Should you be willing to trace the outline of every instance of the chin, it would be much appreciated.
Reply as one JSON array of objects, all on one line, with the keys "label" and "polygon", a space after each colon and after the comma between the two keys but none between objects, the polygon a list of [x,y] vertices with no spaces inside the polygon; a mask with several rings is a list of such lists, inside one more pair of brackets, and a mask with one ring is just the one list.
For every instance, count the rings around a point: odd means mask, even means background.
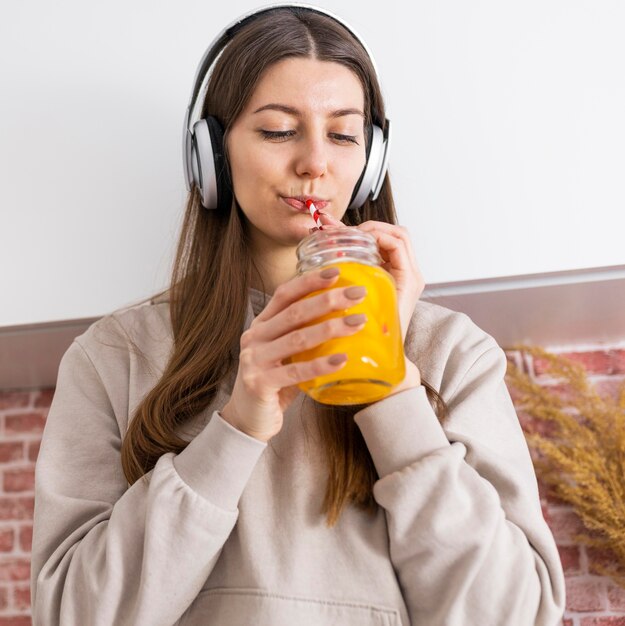
[{"label": "chin", "polygon": [[288,229],[288,233],[285,233],[285,238],[288,238],[292,244],[297,245],[306,237],[310,234],[308,230],[314,226],[312,220],[308,223],[308,220],[302,220],[302,223],[293,227]]}]

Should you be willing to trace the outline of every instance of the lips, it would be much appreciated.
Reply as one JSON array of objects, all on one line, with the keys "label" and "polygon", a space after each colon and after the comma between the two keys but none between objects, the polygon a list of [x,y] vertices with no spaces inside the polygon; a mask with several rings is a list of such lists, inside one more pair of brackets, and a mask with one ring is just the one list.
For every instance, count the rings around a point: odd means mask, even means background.
[{"label": "lips", "polygon": [[[281,197],[282,200],[287,204],[303,212],[308,212],[305,202],[291,197]],[[316,201],[313,199],[314,204],[317,209],[322,210],[328,203],[327,201],[319,200]]]}]

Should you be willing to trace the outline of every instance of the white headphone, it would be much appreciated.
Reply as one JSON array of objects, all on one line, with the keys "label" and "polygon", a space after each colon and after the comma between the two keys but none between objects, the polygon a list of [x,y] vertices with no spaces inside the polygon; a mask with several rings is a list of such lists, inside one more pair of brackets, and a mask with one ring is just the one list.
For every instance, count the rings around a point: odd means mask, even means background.
[{"label": "white headphone", "polygon": [[[364,41],[346,22],[324,9],[306,4],[294,3],[268,5],[254,10],[239,17],[225,27],[213,41],[204,54],[196,72],[192,94],[185,114],[183,132],[183,166],[187,191],[191,191],[194,183],[200,191],[202,205],[208,209],[229,210],[232,202],[232,188],[227,172],[226,160],[223,148],[223,129],[219,121],[213,116],[193,121],[196,107],[204,99],[198,97],[216,58],[241,26],[257,15],[273,9],[290,7],[310,10],[330,17],[346,28],[360,43],[369,56],[377,77],[379,77],[373,56]],[[387,117],[384,121],[384,130],[372,122],[365,166],[352,194],[348,209],[359,209],[369,197],[374,200],[378,197],[387,170],[391,135],[390,130],[390,121]]]}]

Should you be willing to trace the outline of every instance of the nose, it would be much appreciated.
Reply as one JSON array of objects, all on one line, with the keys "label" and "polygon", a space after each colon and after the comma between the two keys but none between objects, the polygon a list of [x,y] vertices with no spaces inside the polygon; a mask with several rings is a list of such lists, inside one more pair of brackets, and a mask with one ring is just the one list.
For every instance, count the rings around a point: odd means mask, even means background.
[{"label": "nose", "polygon": [[300,145],[300,149],[297,156],[296,169],[298,176],[307,176],[311,178],[315,178],[323,175],[327,171],[328,161],[328,148],[325,137],[319,133],[314,133],[308,137],[306,141],[302,141]]}]

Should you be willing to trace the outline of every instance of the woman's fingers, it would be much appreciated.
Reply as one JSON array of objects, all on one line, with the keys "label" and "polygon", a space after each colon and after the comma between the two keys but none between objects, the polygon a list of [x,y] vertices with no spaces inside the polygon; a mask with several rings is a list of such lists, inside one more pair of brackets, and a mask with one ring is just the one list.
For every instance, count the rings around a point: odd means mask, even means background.
[{"label": "woman's fingers", "polygon": [[[413,252],[411,242],[408,231],[405,227],[384,222],[370,220],[356,226],[359,230],[370,233],[375,236],[379,233],[385,233],[401,240],[404,244],[411,263],[416,267],[416,259]],[[321,212],[320,219],[324,227],[333,228],[331,227],[344,228],[348,227],[344,223],[327,213]]]},{"label": "woman's fingers", "polygon": [[406,282],[414,281],[423,288],[424,284],[423,277],[416,262],[410,241],[408,241],[394,233],[386,232],[382,229],[368,230],[376,239],[381,256],[385,262],[383,267],[393,275],[400,282],[408,281]]},{"label": "woman's fingers", "polygon": [[[408,260],[413,269],[418,269],[418,265],[414,253],[411,240],[408,232],[405,227],[376,221],[367,221],[357,226],[360,230],[370,233],[378,239],[378,236],[383,233],[399,240],[403,243],[403,249],[404,249]],[[396,248],[390,244],[390,240],[384,239],[391,248]]]},{"label": "woman's fingers", "polygon": [[[366,292],[359,296],[348,287],[331,288],[321,293],[303,299],[293,303],[263,324],[256,326],[255,334],[255,341],[268,343],[285,336],[288,333],[305,327],[326,315],[336,312],[346,312],[352,307],[360,303],[366,297]],[[296,343],[295,339],[291,340]]]},{"label": "woman's fingers", "polygon": [[344,223],[327,213],[320,212],[319,219],[324,227],[348,227]]},{"label": "woman's fingers", "polygon": [[339,275],[339,271],[333,272],[333,268],[326,268],[319,271],[309,272],[301,276],[297,276],[278,286],[268,304],[258,316],[253,320],[252,325],[267,321],[285,309],[291,304],[299,300],[308,294],[328,287],[335,283]]},{"label": "woman's fingers", "polygon": [[[425,286],[425,282],[417,262],[408,230],[403,226],[373,220],[369,220],[356,226],[360,231],[369,233],[375,238],[382,261],[382,267],[392,275],[396,282],[399,314],[402,326],[402,337],[406,336],[407,328],[418,300],[422,293]],[[321,213],[320,217],[324,229],[345,228],[344,224],[329,214]]]},{"label": "woman's fingers", "polygon": [[298,382],[303,382],[338,371],[347,363],[347,355],[343,353],[339,353],[334,355],[318,357],[309,361],[289,363],[273,370],[274,378],[277,382],[278,388],[283,388]]},{"label": "woman's fingers", "polygon": [[[361,329],[363,324],[346,313],[366,297],[366,293],[352,287],[331,288],[339,275],[337,268],[326,268],[320,271],[312,272],[295,278],[279,287],[269,303],[241,336],[241,360],[246,368],[258,368],[274,387],[275,369],[283,365],[283,361],[294,355],[313,348],[332,338],[351,335]],[[344,312],[318,323],[314,322],[334,312]],[[322,293],[310,294],[323,289]],[[291,368],[291,373],[295,375],[295,370]]]},{"label": "woman's fingers", "polygon": [[366,316],[362,314],[354,314],[335,317],[303,328],[297,328],[275,340],[267,343],[259,356],[263,360],[258,364],[268,368],[294,355],[314,348],[333,338],[351,336],[363,328],[366,322]]},{"label": "woman's fingers", "polygon": [[[412,246],[411,240],[407,229],[402,226],[373,220],[369,220],[355,227],[360,230],[369,233],[375,237],[384,263],[383,268],[389,271],[414,274],[419,283],[423,281]],[[320,217],[324,228],[346,228],[345,224],[328,213],[321,212]]]}]

